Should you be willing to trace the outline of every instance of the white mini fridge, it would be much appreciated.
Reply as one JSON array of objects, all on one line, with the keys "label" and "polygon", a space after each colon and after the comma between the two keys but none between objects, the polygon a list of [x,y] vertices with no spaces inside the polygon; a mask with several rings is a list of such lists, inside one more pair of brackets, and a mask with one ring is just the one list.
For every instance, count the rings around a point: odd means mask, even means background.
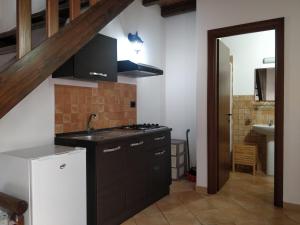
[{"label": "white mini fridge", "polygon": [[87,225],[86,198],[86,150],[83,148],[77,148],[58,146],[43,146],[43,147],[0,153],[0,191],[7,194],[17,197],[28,202],[29,208],[25,215],[25,225]]}]

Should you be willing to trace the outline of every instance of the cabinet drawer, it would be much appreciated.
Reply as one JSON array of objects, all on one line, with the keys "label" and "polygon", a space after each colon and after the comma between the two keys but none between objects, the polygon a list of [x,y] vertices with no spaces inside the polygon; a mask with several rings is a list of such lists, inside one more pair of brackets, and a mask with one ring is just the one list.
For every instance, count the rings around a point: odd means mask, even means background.
[{"label": "cabinet drawer", "polygon": [[148,141],[145,137],[142,137],[138,138],[132,138],[127,141],[126,145],[127,149],[129,149],[131,151],[139,151],[144,149],[149,145]]},{"label": "cabinet drawer", "polygon": [[185,155],[183,154],[176,156],[171,156],[172,166],[172,167],[176,168],[174,167],[178,167],[184,164],[185,162]]},{"label": "cabinet drawer", "polygon": [[111,143],[98,145],[97,150],[97,154],[114,154],[124,150],[125,148],[126,143],[120,142],[115,142]]},{"label": "cabinet drawer", "polygon": [[184,166],[182,166],[178,168],[172,168],[172,178],[173,180],[177,180],[184,176],[185,169]]},{"label": "cabinet drawer", "polygon": [[161,133],[158,133],[153,135],[149,137],[149,145],[151,145],[151,147],[160,147],[168,145],[170,145],[170,134],[165,132]]},{"label": "cabinet drawer", "polygon": [[182,154],[185,150],[185,144],[184,142],[179,144],[173,144],[172,142],[171,147],[171,152],[172,156],[176,156]]}]

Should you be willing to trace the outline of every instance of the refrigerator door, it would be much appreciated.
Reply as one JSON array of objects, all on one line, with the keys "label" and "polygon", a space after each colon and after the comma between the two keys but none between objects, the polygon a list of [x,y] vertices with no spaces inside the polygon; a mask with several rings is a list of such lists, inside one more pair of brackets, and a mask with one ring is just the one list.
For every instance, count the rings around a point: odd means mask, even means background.
[{"label": "refrigerator door", "polygon": [[31,170],[32,185],[31,189],[32,209],[32,225],[86,225],[87,221],[86,214],[86,154],[85,150],[80,150],[65,154],[53,156],[32,161]]}]

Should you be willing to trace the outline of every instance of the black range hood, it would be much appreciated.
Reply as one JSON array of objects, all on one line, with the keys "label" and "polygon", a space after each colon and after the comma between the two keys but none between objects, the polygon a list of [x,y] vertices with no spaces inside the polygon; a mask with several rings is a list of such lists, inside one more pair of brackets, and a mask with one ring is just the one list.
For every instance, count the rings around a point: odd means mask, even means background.
[{"label": "black range hood", "polygon": [[154,76],[163,75],[163,70],[160,69],[155,67],[143,64],[138,64],[128,60],[124,60],[122,61],[118,61],[118,74],[124,76],[137,78],[140,77],[145,77]]}]

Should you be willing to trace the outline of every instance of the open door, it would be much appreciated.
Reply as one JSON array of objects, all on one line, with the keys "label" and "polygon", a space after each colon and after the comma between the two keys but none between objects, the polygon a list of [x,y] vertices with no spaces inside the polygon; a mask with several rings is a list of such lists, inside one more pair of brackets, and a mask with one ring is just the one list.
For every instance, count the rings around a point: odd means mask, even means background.
[{"label": "open door", "polygon": [[222,41],[218,39],[217,42],[217,69],[219,80],[219,100],[218,104],[219,108],[218,133],[219,137],[218,150],[218,190],[220,190],[228,180],[229,178],[231,161],[230,156],[230,122],[231,116],[230,111],[230,89],[231,85],[230,66],[230,50]]}]

